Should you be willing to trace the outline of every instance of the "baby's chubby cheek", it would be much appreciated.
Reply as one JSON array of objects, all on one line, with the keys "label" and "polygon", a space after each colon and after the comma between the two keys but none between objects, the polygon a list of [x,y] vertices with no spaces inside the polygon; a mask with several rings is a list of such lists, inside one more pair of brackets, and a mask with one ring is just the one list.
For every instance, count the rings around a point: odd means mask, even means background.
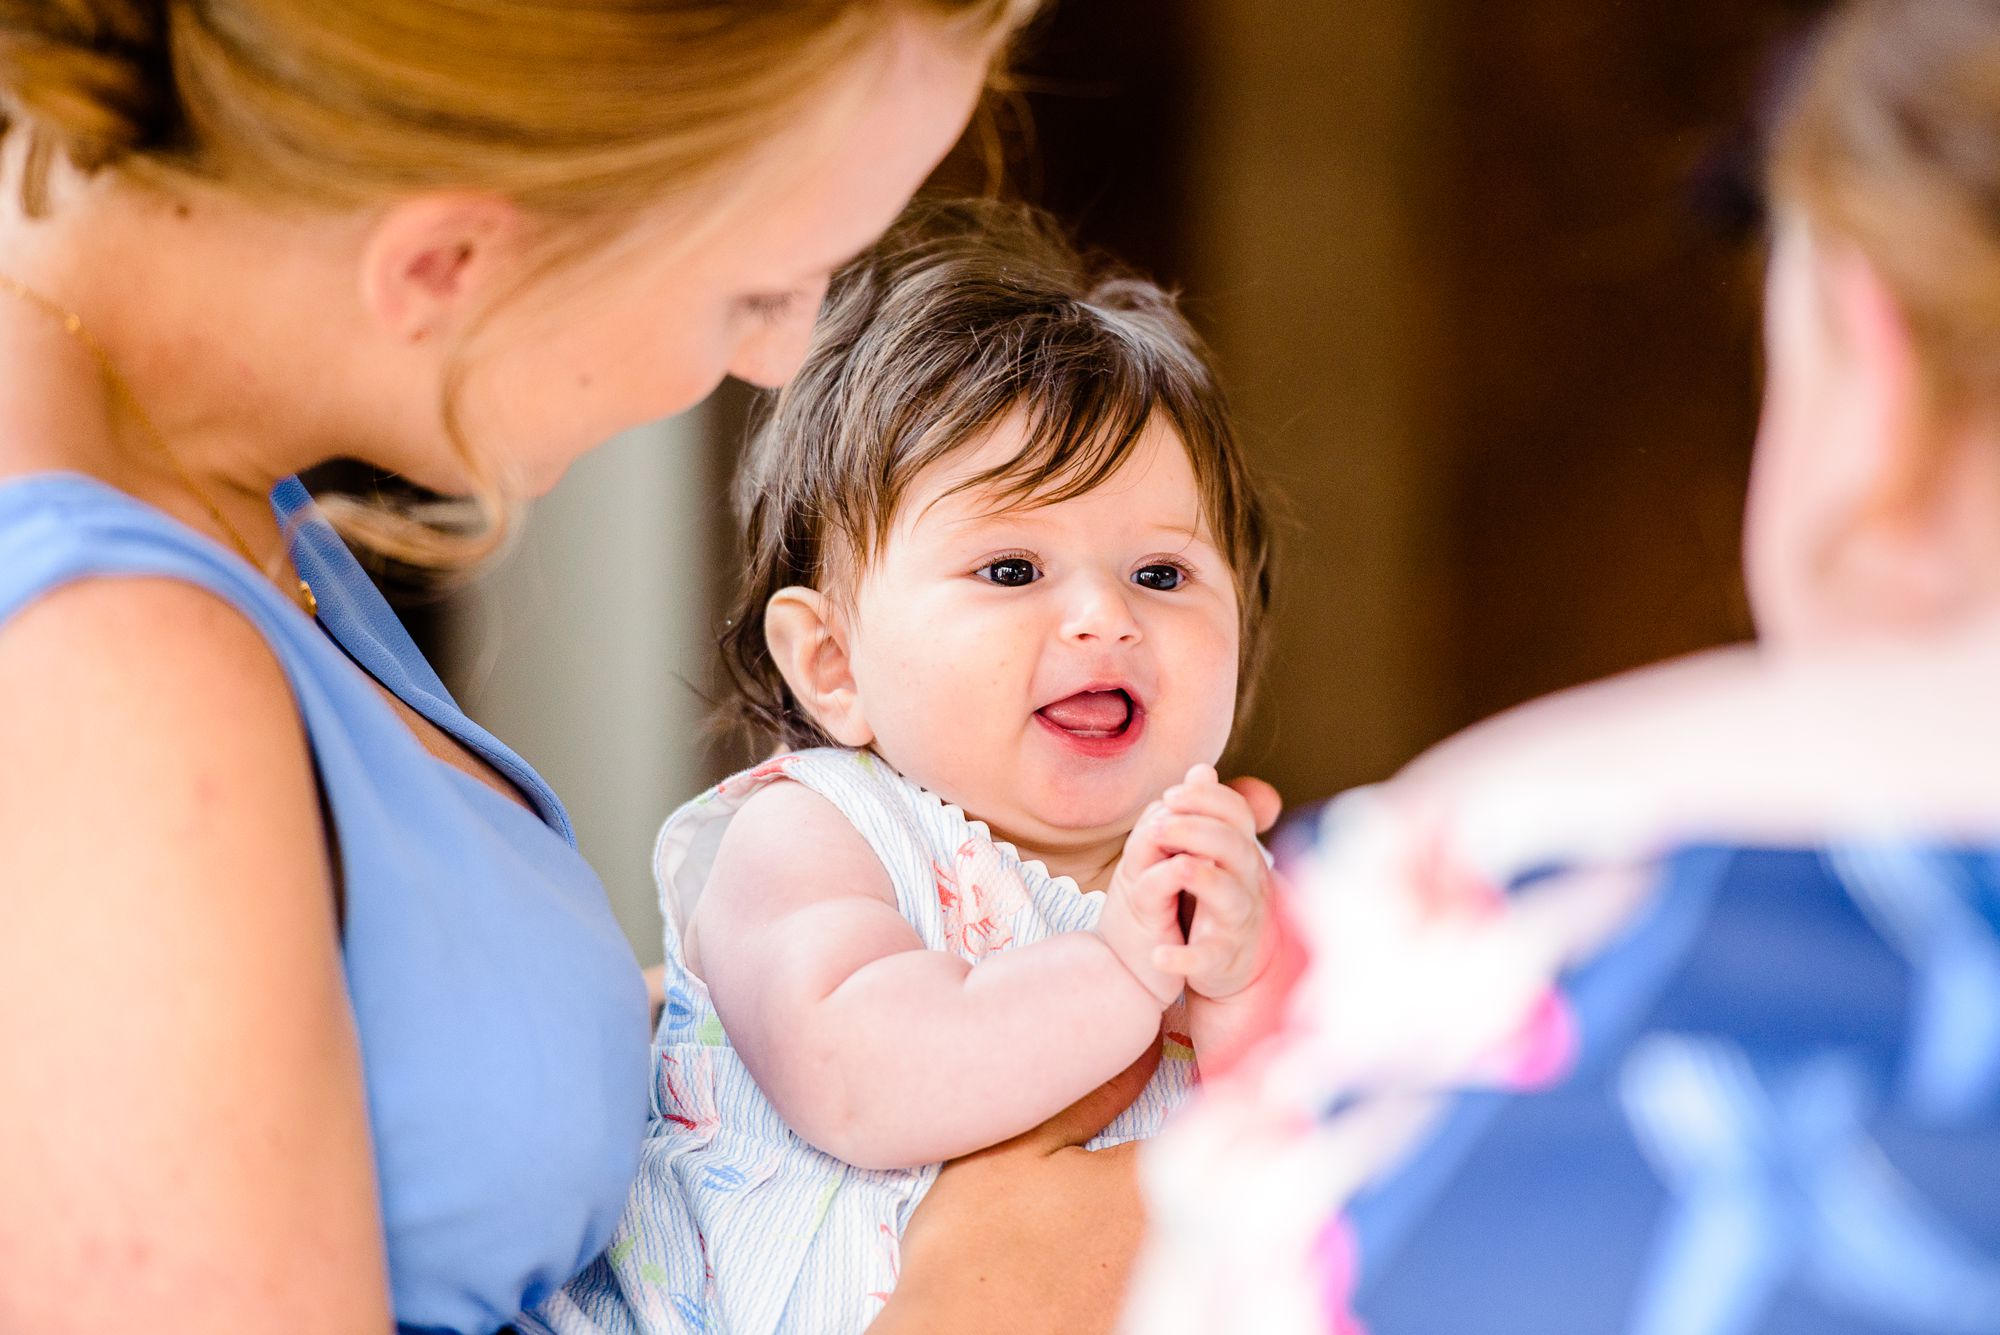
[{"label": "baby's chubby cheek", "polygon": [[1019,688],[1009,688],[1005,664],[986,654],[941,652],[947,645],[877,644],[871,652],[856,657],[855,672],[863,709],[876,738],[876,747],[895,768],[929,787],[941,790],[965,784],[967,778],[995,767],[994,746],[1005,731],[1005,716],[1020,712],[1010,706]]},{"label": "baby's chubby cheek", "polygon": [[1171,731],[1175,734],[1181,770],[1198,763],[1217,764],[1226,748],[1234,727],[1237,704],[1238,677],[1233,646],[1227,660],[1200,662],[1200,671],[1171,684],[1173,707],[1178,717]]}]

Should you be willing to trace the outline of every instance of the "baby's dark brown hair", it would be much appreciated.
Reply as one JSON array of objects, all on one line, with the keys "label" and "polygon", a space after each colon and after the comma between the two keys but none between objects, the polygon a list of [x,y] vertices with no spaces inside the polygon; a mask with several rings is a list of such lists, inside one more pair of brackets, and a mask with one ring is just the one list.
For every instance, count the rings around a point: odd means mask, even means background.
[{"label": "baby's dark brown hair", "polygon": [[838,593],[879,553],[910,484],[927,466],[978,442],[1017,412],[1026,427],[1016,456],[961,484],[1022,505],[1052,503],[1087,493],[1116,474],[1154,421],[1171,427],[1185,446],[1201,492],[1204,515],[1236,584],[1241,621],[1241,715],[1262,656],[1272,589],[1270,524],[1206,349],[1167,293],[1149,282],[1086,262],[1045,215],[1025,206],[986,200],[917,203],[875,248],[836,275],[804,366],[755,431],[733,491],[747,561],[720,644],[731,688],[722,716],[763,743],[795,748],[830,744],[787,687],[765,643],[765,609],[773,594],[792,585]]}]

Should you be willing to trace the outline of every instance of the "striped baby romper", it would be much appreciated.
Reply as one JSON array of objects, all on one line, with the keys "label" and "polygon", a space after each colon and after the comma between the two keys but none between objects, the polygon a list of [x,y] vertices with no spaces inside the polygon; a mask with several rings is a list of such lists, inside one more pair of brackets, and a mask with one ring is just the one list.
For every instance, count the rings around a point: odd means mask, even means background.
[{"label": "striped baby romper", "polygon": [[[703,983],[684,967],[679,943],[729,820],[755,790],[780,779],[801,783],[833,804],[862,834],[890,874],[900,910],[930,949],[953,952],[973,964],[1006,949],[1096,925],[1103,893],[1087,893],[993,839],[984,825],[906,779],[870,752],[828,748],[784,755],[731,778],[678,810],[661,831],[654,859],[666,925],[666,1002],[655,1040],[651,1123],[634,1192],[609,1250],[535,1315],[560,1335],[609,1332],[839,1335],[866,1327],[896,1283],[900,1234],[938,1169],[859,1169],[810,1146],[786,1125],[750,1078],[724,1032]],[[1099,1148],[1153,1135],[1191,1087],[1193,1065],[1182,1005],[1168,1011],[1162,1065],[1142,1096],[1090,1145]]]}]

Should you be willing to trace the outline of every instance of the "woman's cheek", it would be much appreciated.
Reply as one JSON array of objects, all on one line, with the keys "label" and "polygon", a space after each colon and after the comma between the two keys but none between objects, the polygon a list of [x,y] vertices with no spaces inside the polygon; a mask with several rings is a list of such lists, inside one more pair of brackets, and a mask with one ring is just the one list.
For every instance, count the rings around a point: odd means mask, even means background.
[{"label": "woman's cheek", "polygon": [[720,331],[706,339],[687,339],[681,346],[657,350],[648,360],[649,364],[639,369],[632,392],[645,400],[640,407],[641,421],[654,421],[678,415],[704,401],[727,376],[732,345]]}]

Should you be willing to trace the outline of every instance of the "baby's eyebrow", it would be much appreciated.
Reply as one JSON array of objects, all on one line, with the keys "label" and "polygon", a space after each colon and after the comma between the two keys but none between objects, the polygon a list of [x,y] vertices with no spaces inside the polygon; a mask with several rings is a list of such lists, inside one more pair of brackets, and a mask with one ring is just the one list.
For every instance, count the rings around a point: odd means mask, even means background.
[{"label": "baby's eyebrow", "polygon": [[1156,523],[1149,526],[1153,531],[1170,534],[1179,537],[1199,541],[1208,541],[1205,524],[1199,520],[1193,523],[1176,523],[1168,524]]},{"label": "baby's eyebrow", "polygon": [[[985,527],[1045,527],[1054,522],[1037,512],[1043,507],[1016,504],[950,518],[949,528],[963,532],[976,533]],[[1215,540],[1208,530],[1205,518],[1197,517],[1194,521],[1154,522],[1142,525],[1148,533],[1170,537],[1176,547],[1197,543],[1215,547]]]},{"label": "baby's eyebrow", "polygon": [[986,526],[1027,524],[1033,526],[1045,526],[1048,521],[1035,512],[1042,507],[1023,504],[1003,504],[991,509],[981,509],[962,514],[948,520],[952,527],[962,529],[975,529]]}]

